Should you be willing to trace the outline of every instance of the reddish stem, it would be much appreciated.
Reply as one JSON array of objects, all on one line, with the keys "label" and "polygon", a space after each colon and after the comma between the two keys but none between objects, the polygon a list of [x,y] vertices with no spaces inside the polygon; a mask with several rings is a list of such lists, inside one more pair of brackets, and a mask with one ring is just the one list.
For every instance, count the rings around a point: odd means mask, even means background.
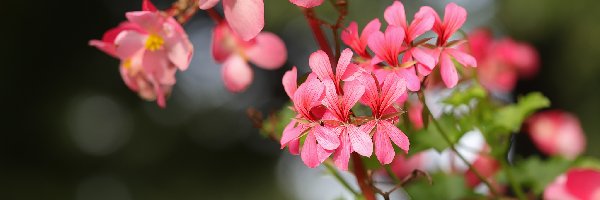
[{"label": "reddish stem", "polygon": [[206,10],[207,14],[212,18],[215,23],[219,24],[223,19],[219,13],[213,8]]},{"label": "reddish stem", "polygon": [[311,8],[303,9],[305,17],[308,22],[309,26],[310,26],[314,36],[318,43],[321,49],[322,50],[327,54],[332,62],[333,63],[335,63],[333,59],[334,57],[332,50],[326,38],[322,29],[321,28],[321,24],[320,20],[317,19],[314,10]]},{"label": "reddish stem", "polygon": [[374,191],[373,190],[370,186],[367,174],[366,175],[366,170],[360,157],[357,153],[352,153],[351,158],[352,156],[353,168],[353,172],[357,180],[359,186],[366,200],[376,200]]}]

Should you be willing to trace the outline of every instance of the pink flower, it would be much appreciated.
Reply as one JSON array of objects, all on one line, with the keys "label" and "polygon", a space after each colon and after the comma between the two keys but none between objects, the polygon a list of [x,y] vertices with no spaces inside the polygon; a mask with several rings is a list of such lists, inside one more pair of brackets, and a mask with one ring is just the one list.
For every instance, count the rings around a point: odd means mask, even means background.
[{"label": "pink flower", "polygon": [[145,10],[126,13],[127,21],[108,31],[104,35],[102,40],[91,40],[90,45],[94,46],[112,56],[121,60],[120,72],[127,86],[132,90],[138,93],[143,99],[150,100],[157,100],[158,105],[162,107],[166,107],[166,101],[165,97],[170,92],[172,87],[175,83],[175,73],[178,69],[183,71],[188,68],[193,52],[193,47],[189,41],[188,36],[180,25],[171,17],[166,16],[158,11],[149,1],[144,1],[143,8]]},{"label": "pink flower", "polygon": [[[484,154],[479,154],[478,156],[472,164],[473,168],[482,176],[486,178],[490,182],[494,182],[493,177],[500,169],[500,163],[491,156]],[[470,169],[465,173],[465,179],[469,187],[474,188],[481,183],[481,179]]]},{"label": "pink flower", "polygon": [[354,79],[359,73],[357,73],[360,69],[354,64],[351,61],[353,54],[350,49],[346,48],[341,53],[336,69],[336,73],[334,74],[328,55],[324,51],[320,50],[316,52],[312,53],[309,59],[309,65],[312,71],[316,74],[319,79],[323,81],[328,79],[333,81],[336,91],[341,92],[341,81],[350,81]]},{"label": "pink flower", "polygon": [[550,184],[546,188],[543,195],[544,199],[551,200],[593,200],[600,199],[600,171],[593,169],[577,168],[573,168],[558,177]]},{"label": "pink flower", "polygon": [[375,153],[379,161],[383,164],[390,164],[394,158],[395,152],[390,141],[390,140],[406,152],[409,150],[409,141],[407,136],[398,128],[394,124],[394,120],[395,116],[398,111],[392,106],[406,91],[406,84],[404,79],[398,77],[394,74],[390,72],[385,78],[380,81],[374,76],[362,76],[360,80],[362,84],[366,87],[365,92],[361,100],[372,109],[373,119],[360,128],[369,134],[374,129],[373,139],[375,142]]},{"label": "pink flower", "polygon": [[374,19],[368,23],[364,28],[362,32],[359,37],[358,26],[356,22],[351,22],[349,26],[341,33],[341,37],[342,41],[363,58],[370,59],[371,57],[367,51],[368,40],[372,33],[380,30],[381,24],[379,19]]},{"label": "pink flower", "polygon": [[284,43],[279,37],[272,33],[268,32],[259,33],[256,37],[246,42],[234,32],[233,32],[225,21],[216,26],[213,33],[212,50],[214,59],[219,63],[223,63],[223,67],[222,74],[226,88],[233,92],[239,92],[243,91],[249,86],[253,79],[253,73],[247,61],[249,61],[261,68],[270,70],[280,68],[287,58],[287,52]]},{"label": "pink flower", "polygon": [[408,111],[409,121],[411,122],[414,127],[414,129],[418,130],[422,129],[424,125],[422,111],[423,113],[423,104],[419,101],[409,101],[409,106]]},{"label": "pink flower", "polygon": [[[223,7],[226,20],[236,34],[240,36],[245,41],[251,40],[260,33],[264,26],[264,5],[263,0],[223,0]],[[220,0],[199,0],[198,2],[200,9],[206,10],[215,6]]]},{"label": "pink flower", "polygon": [[454,87],[458,82],[458,74],[451,58],[453,57],[456,61],[465,66],[476,67],[478,62],[471,55],[447,45],[452,45],[452,43],[448,43],[448,39],[464,24],[467,14],[465,9],[453,3],[451,3],[446,6],[444,20],[442,21],[437,13],[429,7],[424,7],[425,11],[422,12],[428,12],[436,18],[433,28],[434,32],[436,32],[438,36],[437,43],[439,55],[438,57],[440,65],[440,70],[443,81],[448,88]]},{"label": "pink flower", "polygon": [[385,10],[384,15],[385,20],[392,26],[401,27],[404,31],[405,35],[404,40],[404,45],[408,48],[404,54],[402,62],[406,62],[414,60],[418,63],[419,73],[422,75],[428,75],[435,65],[435,60],[430,53],[427,48],[421,46],[417,46],[413,43],[416,38],[428,31],[433,27],[435,19],[433,15],[432,16],[424,6],[415,14],[414,19],[408,26],[407,22],[404,7],[402,3],[398,1],[394,1],[394,3]]},{"label": "pink flower", "polygon": [[396,155],[393,161],[390,165],[392,170],[398,177],[402,179],[411,174],[415,170],[427,171],[428,167],[427,168],[428,163],[430,165],[436,161],[429,156],[427,151],[423,151],[415,154],[410,157],[403,153]]},{"label": "pink flower", "polygon": [[298,6],[306,8],[310,8],[318,6],[322,4],[324,0],[290,0],[290,2]]},{"label": "pink flower", "polygon": [[550,155],[560,155],[573,160],[585,150],[586,143],[584,134],[578,119],[569,113],[558,110],[552,110],[550,111],[545,111],[535,114],[528,119],[527,124],[527,130],[534,143],[543,153]]}]

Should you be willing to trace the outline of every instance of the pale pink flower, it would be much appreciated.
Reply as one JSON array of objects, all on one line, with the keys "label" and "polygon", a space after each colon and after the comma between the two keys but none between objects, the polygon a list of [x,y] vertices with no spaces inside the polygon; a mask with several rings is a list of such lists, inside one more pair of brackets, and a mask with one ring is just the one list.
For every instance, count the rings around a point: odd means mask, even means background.
[{"label": "pale pink flower", "polygon": [[144,10],[125,13],[128,21],[121,24],[117,27],[106,32],[102,40],[91,40],[89,44],[96,47],[108,54],[121,60],[120,72],[124,81],[129,88],[139,94],[143,99],[150,100],[157,100],[158,105],[162,107],[166,106],[166,97],[170,92],[172,87],[175,83],[175,73],[178,69],[183,71],[188,68],[193,52],[193,47],[190,42],[187,35],[181,26],[176,20],[161,13],[148,1],[144,1],[143,6]]},{"label": "pale pink flower", "polygon": [[226,88],[233,92],[239,92],[243,91],[249,86],[253,79],[253,73],[247,61],[249,61],[261,68],[271,70],[276,69],[282,66],[287,58],[287,51],[283,42],[277,35],[269,32],[261,32],[254,38],[246,42],[234,32],[230,28],[226,22],[222,22],[216,26],[213,33],[212,48],[212,53],[215,60],[219,63],[223,63],[222,75]]},{"label": "pale pink flower", "polygon": [[438,48],[437,51],[437,58],[440,65],[440,70],[443,81],[448,88],[454,87],[458,82],[458,74],[451,58],[454,58],[456,61],[465,66],[475,67],[477,66],[477,62],[474,57],[460,50],[447,45],[452,43],[447,42],[450,38],[464,23],[466,21],[467,13],[465,9],[453,3],[451,3],[446,6],[445,11],[444,20],[442,21],[437,13],[429,7],[423,7],[424,11],[422,12],[428,12],[436,18],[433,28],[434,32],[436,32],[438,36],[437,43]]},{"label": "pale pink flower", "polygon": [[394,119],[397,119],[397,114],[398,110],[392,106],[406,91],[405,80],[390,72],[384,79],[379,80],[374,76],[364,75],[359,79],[366,88],[361,101],[370,107],[372,111],[372,115],[374,119],[361,126],[361,129],[368,133],[374,130],[373,139],[375,143],[375,153],[379,161],[383,164],[390,164],[394,158],[395,152],[390,140],[407,153],[410,145],[408,138],[399,128],[394,125]]},{"label": "pale pink flower", "polygon": [[[247,41],[252,39],[258,35],[264,27],[264,4],[263,0],[223,0],[223,8],[226,21],[230,25],[232,30],[236,32],[243,40]],[[220,0],[198,0],[199,7],[204,10],[213,8]]]},{"label": "pale pink flower", "polygon": [[573,168],[558,177],[546,187],[543,195],[545,200],[595,200],[600,199],[600,171],[593,169],[577,168]]},{"label": "pale pink flower", "polygon": [[324,0],[290,0],[290,2],[298,6],[306,8],[310,8],[318,6],[322,4]]},{"label": "pale pink flower", "polygon": [[[494,159],[492,156],[480,153],[472,164],[473,168],[482,176],[486,178],[490,182],[494,182],[493,179],[494,175],[501,169],[500,162]],[[481,179],[470,169],[465,172],[465,179],[469,187],[474,188],[481,183]]]},{"label": "pale pink flower", "polygon": [[362,32],[359,37],[358,26],[356,22],[351,22],[347,28],[342,31],[341,36],[342,41],[358,54],[360,56],[366,59],[370,59],[371,57],[367,51],[368,40],[372,33],[380,30],[381,24],[379,19],[374,19],[368,23],[364,28]]},{"label": "pale pink flower", "polygon": [[527,130],[533,141],[540,151],[549,155],[559,155],[570,159],[574,159],[584,151],[586,145],[585,136],[577,117],[569,113],[558,110],[551,110],[549,111],[543,111],[532,116],[527,120]]},{"label": "pale pink flower", "polygon": [[415,15],[413,21],[408,25],[403,4],[399,1],[395,1],[391,6],[387,7],[384,13],[384,17],[388,24],[392,26],[400,27],[405,31],[404,44],[407,48],[403,56],[402,62],[415,61],[418,63],[418,72],[422,75],[428,75],[435,66],[435,60],[427,48],[413,44],[416,38],[428,31],[433,27],[435,20],[434,16],[423,6]]}]

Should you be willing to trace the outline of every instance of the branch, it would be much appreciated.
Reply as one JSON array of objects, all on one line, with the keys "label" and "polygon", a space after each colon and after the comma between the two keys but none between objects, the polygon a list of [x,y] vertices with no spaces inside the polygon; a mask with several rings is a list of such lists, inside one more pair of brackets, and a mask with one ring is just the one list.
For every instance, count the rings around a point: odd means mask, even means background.
[{"label": "branch", "polygon": [[307,21],[320,48],[322,50],[328,55],[331,61],[331,63],[335,63],[334,56],[331,47],[330,47],[326,37],[323,32],[321,28],[321,26],[322,22],[317,18],[315,13],[313,9],[311,8],[306,8],[308,9],[303,9],[303,12]]},{"label": "branch", "polygon": [[366,200],[376,200],[374,191],[370,184],[370,182],[367,175],[366,170],[360,157],[357,153],[352,153],[351,157],[352,157],[354,175],[355,175],[359,186],[362,192],[362,193]]}]

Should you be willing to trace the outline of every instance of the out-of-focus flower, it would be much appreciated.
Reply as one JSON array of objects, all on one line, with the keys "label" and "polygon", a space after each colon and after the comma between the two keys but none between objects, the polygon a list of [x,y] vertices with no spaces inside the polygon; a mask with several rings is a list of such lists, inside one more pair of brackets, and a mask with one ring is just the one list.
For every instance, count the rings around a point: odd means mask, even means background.
[{"label": "out-of-focus flower", "polygon": [[322,4],[324,0],[290,0],[290,2],[298,6],[300,6],[306,8],[310,8],[318,6]]},{"label": "out-of-focus flower", "polygon": [[[245,41],[249,41],[258,35],[264,27],[264,4],[263,0],[223,0],[223,6],[225,18],[231,29]],[[199,8],[204,10],[213,8],[220,0],[198,0]]]},{"label": "out-of-focus flower", "polygon": [[166,97],[170,92],[172,87],[175,83],[175,73],[178,69],[183,71],[188,68],[193,52],[193,47],[190,42],[187,35],[179,23],[171,17],[165,15],[157,10],[150,2],[146,0],[143,4],[143,11],[126,12],[127,21],[108,31],[104,35],[102,40],[91,40],[90,45],[94,46],[112,56],[121,60],[120,70],[123,80],[130,89],[138,93],[143,99],[150,100],[157,100],[158,105],[162,107],[166,106]]},{"label": "out-of-focus flower", "polygon": [[543,195],[545,200],[595,200],[600,199],[600,171],[593,169],[577,168],[573,168],[558,177],[550,184],[546,188]]},{"label": "out-of-focus flower", "polygon": [[360,127],[368,134],[374,129],[373,139],[375,143],[375,153],[380,163],[385,164],[391,163],[395,156],[395,152],[390,140],[394,142],[398,146],[407,153],[410,145],[408,138],[399,128],[394,125],[394,119],[397,118],[397,111],[392,105],[406,92],[405,81],[401,78],[390,72],[384,79],[380,81],[374,76],[364,75],[359,79],[366,88],[365,93],[362,98],[362,101],[371,108],[373,119]]},{"label": "out-of-focus flower", "polygon": [[586,145],[585,136],[578,119],[573,114],[558,110],[550,110],[537,113],[530,117],[527,122],[527,130],[533,141],[540,151],[549,155],[559,155],[570,159],[574,159],[584,151]]},{"label": "out-of-focus flower", "polygon": [[423,120],[423,114],[422,116],[423,108],[423,104],[419,101],[409,101],[409,105],[408,112],[409,120],[412,124],[416,130],[418,130],[422,129],[424,125]]},{"label": "out-of-focus flower", "polygon": [[[494,182],[493,177],[500,169],[500,163],[492,157],[488,155],[483,154],[479,154],[479,155],[472,164],[473,168],[482,176],[490,182]],[[468,186],[473,188],[480,184],[481,180],[473,171],[469,169],[465,174],[465,178]]]},{"label": "out-of-focus flower", "polygon": [[225,85],[231,92],[239,92],[243,91],[249,86],[253,79],[253,73],[247,61],[249,61],[261,68],[270,70],[278,68],[282,66],[287,58],[287,51],[283,42],[277,35],[269,32],[260,32],[253,40],[245,41],[234,32],[231,29],[226,22],[222,22],[215,27],[213,34],[212,51],[214,59],[219,63],[223,63],[222,75],[224,80]]},{"label": "out-of-focus flower", "polygon": [[347,28],[342,31],[341,36],[342,41],[351,48],[360,56],[366,59],[370,59],[371,57],[367,51],[368,40],[372,33],[380,30],[381,24],[379,19],[374,19],[368,23],[364,28],[362,32],[359,37],[358,26],[356,22],[351,22]]},{"label": "out-of-focus flower", "polygon": [[465,66],[475,67],[477,66],[477,62],[474,57],[460,50],[452,47],[461,42],[457,41],[448,41],[453,34],[463,25],[466,20],[467,14],[466,10],[454,3],[450,3],[445,8],[444,20],[442,21],[438,14],[434,10],[429,7],[424,7],[424,12],[428,12],[436,18],[433,28],[433,31],[437,33],[438,37],[437,42],[438,49],[437,50],[439,56],[436,56],[439,60],[441,76],[443,81],[448,88],[454,87],[458,82],[458,74],[454,64],[451,58],[454,58],[456,61]]}]

